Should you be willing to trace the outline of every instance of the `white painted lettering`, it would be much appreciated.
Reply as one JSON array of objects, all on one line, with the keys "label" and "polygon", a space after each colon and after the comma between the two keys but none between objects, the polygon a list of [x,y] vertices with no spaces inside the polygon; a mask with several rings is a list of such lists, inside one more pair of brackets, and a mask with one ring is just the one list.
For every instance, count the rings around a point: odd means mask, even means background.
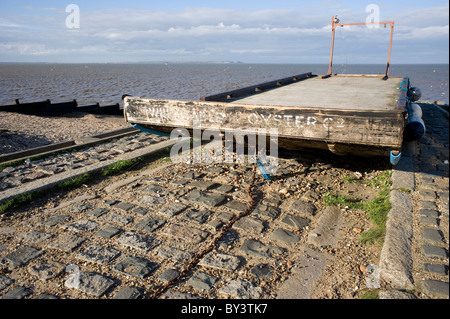
[{"label": "white painted lettering", "polygon": [[343,118],[339,118],[335,121],[337,122],[336,128],[343,128],[345,127],[344,122],[345,124],[345,120]]},{"label": "white painted lettering", "polygon": [[226,114],[222,113],[216,113],[215,115],[215,119],[218,124],[224,124],[226,118]]},{"label": "white painted lettering", "polygon": [[274,117],[274,121],[278,123],[275,124],[279,126],[282,125],[282,117],[283,119],[282,115],[277,115]]},{"label": "white painted lettering", "polygon": [[327,129],[331,129],[333,119],[331,118],[325,118],[323,121],[323,127]]},{"label": "white painted lettering", "polygon": [[248,122],[253,125],[257,125],[259,120],[258,117],[258,115],[256,113],[252,113],[248,115]]},{"label": "white painted lettering", "polygon": [[290,126],[291,121],[293,117],[292,115],[286,115],[282,116],[286,119],[286,122],[287,126]]},{"label": "white painted lettering", "polygon": [[304,121],[304,116],[295,116],[295,122],[294,122],[296,127],[304,128],[303,127],[305,126],[302,123],[303,119]]},{"label": "white painted lettering", "polygon": [[318,120],[314,117],[307,117],[307,123],[308,127],[310,125],[316,126],[315,125],[317,121]]},{"label": "white painted lettering", "polygon": [[269,125],[269,121],[272,116],[272,114],[269,114],[267,117],[267,118],[262,114],[260,114],[260,116],[266,124],[267,125]]}]

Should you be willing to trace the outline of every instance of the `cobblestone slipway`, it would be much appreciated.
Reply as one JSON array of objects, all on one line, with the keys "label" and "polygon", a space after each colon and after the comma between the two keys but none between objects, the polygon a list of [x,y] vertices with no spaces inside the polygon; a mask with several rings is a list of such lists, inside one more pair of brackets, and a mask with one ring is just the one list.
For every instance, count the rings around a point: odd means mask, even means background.
[{"label": "cobblestone slipway", "polygon": [[[259,175],[255,184],[256,207],[249,215],[238,220],[219,242],[212,252],[203,257],[190,273],[162,294],[159,298],[358,298],[365,289],[380,288],[387,298],[448,298],[448,196],[448,121],[430,105],[425,105],[423,112],[429,134],[418,143],[418,153],[413,157],[414,185],[410,195],[413,220],[411,286],[402,291],[392,290],[388,283],[373,285],[367,281],[368,273],[376,271],[379,260],[379,248],[359,244],[358,235],[372,226],[364,212],[346,207],[325,206],[321,197],[325,194],[343,190],[361,200],[373,199],[376,192],[364,183],[390,167],[374,159],[340,158],[324,152],[307,151],[301,156],[280,159],[279,168],[273,182],[266,182]],[[69,192],[51,192],[32,203],[1,216],[0,233],[0,297],[7,299],[56,298],[89,298],[128,299],[145,298],[161,285],[177,277],[197,252],[205,248],[208,244],[233,217],[246,210],[250,203],[246,188],[252,177],[252,165],[200,164],[176,164],[158,161],[149,162],[137,171],[130,171]],[[165,141],[142,133],[94,147],[6,169],[1,172],[0,193],[34,181],[109,159],[120,153],[132,152],[150,143]],[[362,180],[360,184],[342,182],[346,176]]]},{"label": "cobblestone slipway", "polygon": [[448,118],[442,116],[441,111],[428,104],[422,104],[423,112],[423,118],[427,127],[427,135],[419,141],[417,155],[414,162],[415,166],[416,189],[412,196],[414,204],[413,212],[415,229],[413,251],[414,262],[413,271],[415,285],[416,289],[431,297],[449,298],[448,272],[449,268],[448,250],[449,244],[449,125]]}]

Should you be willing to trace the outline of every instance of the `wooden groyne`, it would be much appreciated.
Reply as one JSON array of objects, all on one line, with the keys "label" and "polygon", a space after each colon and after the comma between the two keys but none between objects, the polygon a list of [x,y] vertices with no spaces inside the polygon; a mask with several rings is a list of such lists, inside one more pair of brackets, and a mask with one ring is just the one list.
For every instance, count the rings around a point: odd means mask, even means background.
[{"label": "wooden groyne", "polygon": [[75,99],[69,102],[53,103],[49,100],[27,103],[21,103],[18,98],[13,105],[0,105],[0,111],[7,112],[11,112],[31,115],[44,116],[62,116],[62,115],[74,112],[82,112],[101,115],[118,115],[123,116],[123,109],[120,108],[120,104],[118,103],[112,105],[102,106],[98,103],[90,105],[80,106]]}]

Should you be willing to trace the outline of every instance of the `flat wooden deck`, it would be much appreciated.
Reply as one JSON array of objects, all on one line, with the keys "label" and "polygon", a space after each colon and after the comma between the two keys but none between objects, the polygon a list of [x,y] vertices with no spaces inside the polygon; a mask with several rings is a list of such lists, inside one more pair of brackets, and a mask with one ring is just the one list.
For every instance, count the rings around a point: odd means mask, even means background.
[{"label": "flat wooden deck", "polygon": [[321,108],[345,110],[389,111],[397,109],[398,89],[403,78],[396,78],[392,77],[385,81],[381,80],[381,77],[367,76],[334,76],[326,79],[319,77],[310,78],[305,80],[249,96],[234,100],[232,103],[262,105],[307,107]]}]

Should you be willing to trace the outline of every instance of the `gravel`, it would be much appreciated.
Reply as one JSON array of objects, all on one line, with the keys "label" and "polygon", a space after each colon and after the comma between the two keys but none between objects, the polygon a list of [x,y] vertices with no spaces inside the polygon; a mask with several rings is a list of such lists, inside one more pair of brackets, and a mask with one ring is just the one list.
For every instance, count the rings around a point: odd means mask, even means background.
[{"label": "gravel", "polygon": [[15,113],[4,112],[0,112],[0,154],[5,154],[54,143],[87,137],[119,129],[129,127],[129,125],[122,116],[96,115],[78,112],[71,113],[61,117],[45,117]]}]

